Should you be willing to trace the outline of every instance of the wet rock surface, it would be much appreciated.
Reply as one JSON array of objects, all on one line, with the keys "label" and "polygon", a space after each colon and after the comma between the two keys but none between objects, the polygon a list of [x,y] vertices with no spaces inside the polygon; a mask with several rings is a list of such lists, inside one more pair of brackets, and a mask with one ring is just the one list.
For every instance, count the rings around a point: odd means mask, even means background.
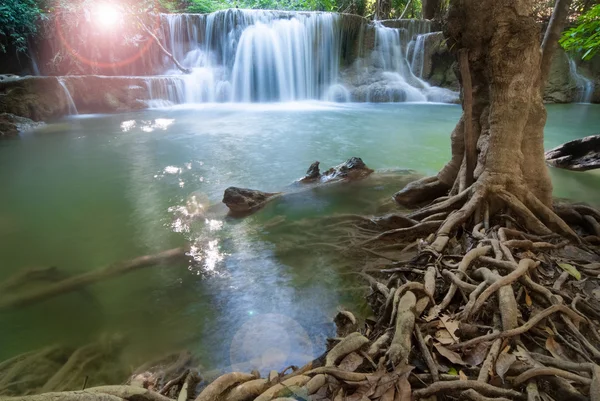
[{"label": "wet rock surface", "polygon": [[76,76],[54,77],[41,77],[33,76],[19,77],[11,75],[2,75],[0,79],[0,113],[7,113],[31,119],[35,121],[46,121],[68,115],[73,111],[72,106],[80,113],[101,113],[126,112],[142,109],[148,106],[149,93],[146,86],[149,80],[161,78],[137,77]]},{"label": "wet rock surface", "polygon": [[546,161],[553,166],[559,168],[576,171],[585,171],[600,168],[600,135],[594,135],[568,142],[546,152]]},{"label": "wet rock surface", "polygon": [[343,180],[355,180],[364,178],[371,174],[375,170],[369,169],[360,157],[352,157],[343,163],[337,166],[331,168],[322,174],[320,178],[321,183]]},{"label": "wet rock surface", "polygon": [[[320,162],[316,161],[310,165],[305,176],[297,181],[296,184],[315,184],[313,185],[308,185],[300,190],[296,187],[290,194],[296,193],[319,185],[358,180],[368,177],[375,170],[369,169],[360,157],[352,157],[343,163],[337,166],[333,167],[321,174],[319,167]],[[230,209],[230,213],[235,216],[244,216],[252,213],[258,210],[271,200],[287,194],[282,192],[270,193],[252,189],[235,187],[230,187],[225,190],[222,202]]]},{"label": "wet rock surface", "polygon": [[222,202],[225,203],[232,213],[237,214],[246,214],[257,210],[263,206],[268,200],[280,194],[277,193],[268,193],[257,190],[235,187],[230,187],[225,190]]},{"label": "wet rock surface", "polygon": [[18,116],[8,113],[0,113],[0,138],[7,137],[14,137],[18,135],[23,132],[29,131],[43,125],[43,123],[37,122],[27,118]]}]

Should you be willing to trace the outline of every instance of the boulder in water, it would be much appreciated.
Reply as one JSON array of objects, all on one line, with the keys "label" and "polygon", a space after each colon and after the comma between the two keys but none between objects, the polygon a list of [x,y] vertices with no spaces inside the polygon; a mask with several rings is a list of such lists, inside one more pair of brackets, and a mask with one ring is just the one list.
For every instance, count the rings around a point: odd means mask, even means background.
[{"label": "boulder in water", "polygon": [[[339,165],[331,168],[321,175],[318,161],[312,163],[307,172],[306,176],[296,182],[306,184],[313,183],[316,185],[328,184],[358,180],[365,178],[375,171],[367,167],[361,158],[353,157]],[[230,187],[225,190],[222,202],[228,207],[233,215],[242,216],[248,215],[258,210],[271,200],[286,195],[282,192],[274,193],[268,193],[251,189],[234,187]],[[315,186],[307,186],[299,190],[301,191],[310,189]],[[298,189],[288,194],[298,193]]]},{"label": "boulder in water", "polygon": [[553,166],[559,168],[576,171],[585,171],[600,168],[600,135],[593,135],[565,143],[547,152],[545,156],[548,163]]},{"label": "boulder in water", "polygon": [[232,213],[237,214],[244,214],[254,212],[263,206],[271,199],[281,194],[279,193],[268,193],[257,190],[234,187],[230,187],[225,190],[222,202],[225,203]]},{"label": "boulder in water", "polygon": [[299,181],[303,183],[307,183],[316,181],[317,180],[321,177],[319,166],[320,162],[316,161],[310,165],[305,176],[301,179]]},{"label": "boulder in water", "polygon": [[365,178],[375,171],[367,167],[360,157],[352,157],[340,165],[331,168],[321,175],[320,182],[329,182],[343,180],[356,180]]}]

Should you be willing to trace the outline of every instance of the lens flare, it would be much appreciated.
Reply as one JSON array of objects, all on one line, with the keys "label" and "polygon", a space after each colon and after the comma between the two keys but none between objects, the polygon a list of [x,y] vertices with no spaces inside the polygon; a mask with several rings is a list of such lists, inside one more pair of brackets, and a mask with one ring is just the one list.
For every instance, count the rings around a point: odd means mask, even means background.
[{"label": "lens flare", "polygon": [[114,27],[119,21],[121,14],[116,6],[106,3],[101,3],[96,5],[95,6],[93,11],[94,19],[95,23],[101,26],[109,28],[110,27]]}]

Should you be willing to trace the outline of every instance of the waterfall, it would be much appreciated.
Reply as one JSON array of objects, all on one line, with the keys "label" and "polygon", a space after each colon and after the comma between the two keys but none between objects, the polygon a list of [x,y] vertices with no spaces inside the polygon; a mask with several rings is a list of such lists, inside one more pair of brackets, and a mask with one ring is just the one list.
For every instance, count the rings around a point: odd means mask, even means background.
[{"label": "waterfall", "polygon": [[31,60],[31,64],[33,75],[38,76],[42,75],[40,73],[36,59],[35,53],[31,50],[31,46],[28,47],[28,52],[30,60]]},{"label": "waterfall", "polygon": [[[375,22],[375,46],[371,58],[375,71],[368,70],[368,75],[372,81],[374,75],[379,77],[378,81],[369,85],[367,89],[366,101],[389,102],[423,102],[427,101],[442,102],[453,102],[458,98],[458,94],[448,89],[433,87],[416,75],[408,60],[410,49],[409,43],[413,42],[420,37],[424,37],[424,33],[419,33],[419,29],[430,30],[430,25],[417,21],[413,24],[402,23],[400,28],[386,26],[382,23]],[[416,46],[413,44],[412,54],[417,53]],[[377,74],[377,69],[383,70]],[[421,50],[421,55],[425,53]]]},{"label": "waterfall", "polygon": [[[375,91],[385,97],[384,101],[421,101],[445,99],[452,96],[442,96],[412,72],[416,59],[409,62],[407,56],[408,46],[412,39],[431,30],[430,21],[401,20],[387,21],[395,27],[386,27],[381,22],[374,26],[361,19],[350,28],[344,15],[322,12],[296,12],[229,9],[206,15],[198,14],[164,14],[160,16],[162,33],[165,45],[184,67],[191,69],[191,74],[183,74],[165,57],[164,62],[168,67],[163,76],[148,79],[147,84],[152,106],[159,107],[171,104],[217,102],[281,102],[310,100],[349,101],[360,99],[356,92],[362,90],[342,80],[342,55],[346,55],[354,42],[347,42],[357,34],[361,44],[367,29],[375,35],[375,51],[358,49],[358,54],[366,56],[359,74],[373,63],[389,75],[379,75],[382,84]],[[367,93],[363,100],[381,98]]]},{"label": "waterfall", "polygon": [[[191,74],[181,76],[183,94],[178,90],[174,92],[154,87],[152,97],[168,95],[168,100],[174,103],[186,102],[190,103],[223,101],[252,102],[315,100],[326,99],[329,86],[335,84],[339,74],[341,32],[338,15],[330,13],[294,13],[274,11],[232,9],[205,15],[184,14],[162,15],[163,29],[167,44],[183,65],[192,70]],[[172,68],[166,74],[177,75],[178,71]],[[165,85],[154,81],[152,85]]]},{"label": "waterfall", "polygon": [[57,79],[60,85],[64,90],[66,101],[67,99],[68,107],[68,115],[74,115],[78,114],[78,112],[72,97],[65,83],[63,78],[62,77]]},{"label": "waterfall", "polygon": [[578,73],[576,64],[573,59],[569,58],[569,67],[571,76],[573,77],[576,83],[577,87],[577,95],[574,100],[579,103],[591,103],[592,96],[594,91],[594,82],[583,75]]},{"label": "waterfall", "polygon": [[411,58],[410,65],[411,70],[416,77],[422,78],[423,76],[425,60],[425,46],[427,38],[433,35],[437,34],[437,31],[432,33],[418,34],[410,43],[408,52]]}]

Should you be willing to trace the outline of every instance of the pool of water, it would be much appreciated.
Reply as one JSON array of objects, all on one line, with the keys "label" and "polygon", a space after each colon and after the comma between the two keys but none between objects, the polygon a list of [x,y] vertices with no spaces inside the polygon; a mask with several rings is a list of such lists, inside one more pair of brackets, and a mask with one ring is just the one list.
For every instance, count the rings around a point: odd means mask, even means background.
[{"label": "pool of water", "polygon": [[[323,167],[333,166],[352,156],[360,156],[372,169],[410,169],[422,174],[433,174],[449,159],[449,135],[461,112],[459,106],[430,104],[303,104],[188,106],[115,115],[77,116],[58,121],[16,140],[0,141],[0,281],[24,267],[57,266],[64,275],[77,274],[118,261],[192,243],[196,262],[145,269],[25,308],[0,311],[0,360],[53,343],[86,344],[104,333],[120,332],[135,340],[127,343],[122,363],[130,367],[168,351],[189,348],[207,370],[227,367],[268,369],[309,360],[324,350],[326,336],[334,333],[331,321],[339,304],[355,310],[365,310],[360,296],[362,283],[347,273],[350,265],[328,249],[299,247],[302,231],[270,230],[273,222],[299,222],[306,218],[338,212],[375,213],[377,203],[399,189],[410,177],[400,173],[397,178],[309,192],[273,204],[254,216],[241,220],[229,219],[220,203],[225,187],[239,186],[279,192],[302,175],[313,161],[319,160]],[[595,133],[600,125],[600,105],[551,105],[546,132],[546,147]],[[580,173],[552,170],[556,196],[600,204],[600,176],[595,172]]]}]

